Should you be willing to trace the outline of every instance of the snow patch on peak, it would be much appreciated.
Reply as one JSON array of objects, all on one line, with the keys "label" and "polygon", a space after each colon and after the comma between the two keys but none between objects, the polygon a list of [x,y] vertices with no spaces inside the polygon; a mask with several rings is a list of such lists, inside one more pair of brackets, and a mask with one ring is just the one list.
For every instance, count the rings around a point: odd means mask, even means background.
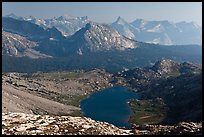
[{"label": "snow patch on peak", "polygon": [[161,24],[159,24],[154,27],[154,28],[147,30],[147,32],[162,32],[162,28]]}]

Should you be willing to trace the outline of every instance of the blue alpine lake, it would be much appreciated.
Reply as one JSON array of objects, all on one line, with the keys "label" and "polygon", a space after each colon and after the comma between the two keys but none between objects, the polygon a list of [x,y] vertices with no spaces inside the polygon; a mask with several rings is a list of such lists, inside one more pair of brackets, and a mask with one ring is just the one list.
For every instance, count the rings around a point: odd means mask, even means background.
[{"label": "blue alpine lake", "polygon": [[85,99],[80,102],[80,106],[84,116],[89,117],[95,120],[106,122],[113,124],[119,127],[130,127],[130,123],[128,123],[128,120],[129,118],[132,114],[133,113],[129,105],[128,104],[128,100],[131,99],[139,99],[139,94],[128,90],[128,88],[120,86],[113,86],[115,87],[105,89],[94,93],[89,96],[89,97]]}]

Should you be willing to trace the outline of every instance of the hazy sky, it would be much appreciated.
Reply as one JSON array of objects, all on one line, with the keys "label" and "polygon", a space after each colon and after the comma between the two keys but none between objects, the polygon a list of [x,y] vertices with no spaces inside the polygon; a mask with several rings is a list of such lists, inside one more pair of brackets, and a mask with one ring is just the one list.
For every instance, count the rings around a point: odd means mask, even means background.
[{"label": "hazy sky", "polygon": [[27,17],[31,15],[38,18],[48,18],[57,17],[66,14],[68,14],[79,17],[84,16],[88,16],[90,20],[97,22],[104,23],[109,23],[114,22],[117,18],[119,16],[123,17],[126,21],[131,22],[135,20],[136,18],[140,18],[148,20],[167,20],[175,22],[184,21],[190,22],[193,21],[197,23],[198,25],[202,26],[202,2],[3,2],[2,6],[2,14],[5,15],[12,13],[17,14],[15,15]]}]

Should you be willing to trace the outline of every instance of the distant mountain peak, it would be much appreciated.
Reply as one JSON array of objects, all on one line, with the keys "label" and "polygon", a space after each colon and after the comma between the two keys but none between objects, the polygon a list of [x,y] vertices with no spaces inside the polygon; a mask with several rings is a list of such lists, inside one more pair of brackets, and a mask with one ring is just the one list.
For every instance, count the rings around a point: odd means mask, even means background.
[{"label": "distant mountain peak", "polygon": [[85,27],[86,29],[90,29],[92,25],[92,23],[90,22],[88,23],[87,23]]},{"label": "distant mountain peak", "polygon": [[141,22],[139,23],[145,22],[149,22],[147,20],[139,18],[135,19],[132,23],[137,22]]},{"label": "distant mountain peak", "polygon": [[84,16],[82,17],[78,17],[79,19],[84,20],[88,20],[88,16]]},{"label": "distant mountain peak", "polygon": [[6,15],[6,17],[19,17],[13,13],[9,13],[11,14]]},{"label": "distant mountain peak", "polygon": [[138,33],[139,29],[136,28],[132,25],[119,16],[115,22],[110,25],[117,30],[119,32],[126,37],[131,39],[135,39],[136,37],[136,33]]},{"label": "distant mountain peak", "polygon": [[116,23],[121,24],[123,24],[128,23],[120,16],[119,16],[116,21]]},{"label": "distant mountain peak", "polygon": [[63,20],[73,19],[77,18],[72,15],[68,14],[65,14],[61,16],[56,19],[57,20]]},{"label": "distant mountain peak", "polygon": [[24,19],[22,17],[18,16],[13,13],[7,15],[4,17],[9,17],[15,19]]},{"label": "distant mountain peak", "polygon": [[119,17],[118,17],[116,22],[120,21],[121,19],[120,15]]},{"label": "distant mountain peak", "polygon": [[94,22],[91,21],[87,23],[85,27],[89,29],[95,27],[102,25],[104,24],[101,24]]},{"label": "distant mountain peak", "polygon": [[[101,24],[93,22],[90,22],[86,24],[85,27],[80,30],[73,35],[72,37],[77,40],[77,43],[81,43],[78,46],[78,48],[81,48],[81,51],[84,52],[84,48],[86,47],[91,50],[89,51],[115,50],[122,50],[135,48],[137,47],[135,42],[128,39],[119,34],[115,29],[110,26],[106,24]],[[82,38],[81,41],[79,41],[79,38]],[[83,44],[86,45],[86,46],[82,46]],[[76,45],[75,46],[76,48]],[[88,45],[88,48],[87,46]]]},{"label": "distant mountain peak", "polygon": [[30,16],[26,18],[24,19],[28,21],[31,20],[38,20],[36,18],[30,15]]}]

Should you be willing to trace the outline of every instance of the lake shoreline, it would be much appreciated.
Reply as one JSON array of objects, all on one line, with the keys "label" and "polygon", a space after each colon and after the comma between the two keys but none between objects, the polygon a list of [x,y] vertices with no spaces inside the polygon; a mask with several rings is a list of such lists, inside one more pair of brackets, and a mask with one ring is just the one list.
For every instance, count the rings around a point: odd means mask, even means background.
[{"label": "lake shoreline", "polygon": [[[95,92],[91,94],[80,102],[81,112],[83,115],[84,116],[89,117],[95,120],[97,120],[109,122],[112,120],[112,124],[116,124],[115,125],[120,127],[131,128],[132,125],[133,124],[128,122],[130,117],[133,115],[133,110],[132,112],[131,108],[128,103],[130,98],[131,99],[132,99],[131,96],[134,98],[138,99],[139,97],[138,93],[133,92],[135,91],[131,91],[126,87],[117,85],[110,88],[105,89],[98,92]],[[92,102],[91,104],[92,105],[88,104],[90,102],[86,100],[93,100],[93,98],[99,97],[96,100],[96,102]],[[103,104],[105,99],[106,99],[106,102],[110,104],[109,105]],[[103,111],[109,114],[100,114],[104,112],[99,112],[102,111]],[[110,93],[111,99],[105,97],[109,97],[108,93],[109,95]],[[92,113],[97,113],[93,117]],[[86,110],[90,108],[92,107],[92,109],[90,110]],[[94,106],[93,104],[98,104]],[[99,109],[97,109],[101,107],[101,110]],[[120,121],[119,119],[124,119]],[[124,90],[125,91],[120,91],[120,90]],[[117,91],[115,91],[115,87],[116,89]],[[120,105],[117,103],[121,103]],[[114,111],[116,112],[118,113],[114,113]],[[103,118],[106,117],[107,119]],[[103,103],[100,102],[104,101],[103,102]],[[87,107],[89,105],[91,106]],[[108,95],[103,95],[106,94]],[[123,107],[125,108],[120,108]],[[116,110],[119,109],[121,110]],[[104,100],[103,98],[104,96]]]}]

